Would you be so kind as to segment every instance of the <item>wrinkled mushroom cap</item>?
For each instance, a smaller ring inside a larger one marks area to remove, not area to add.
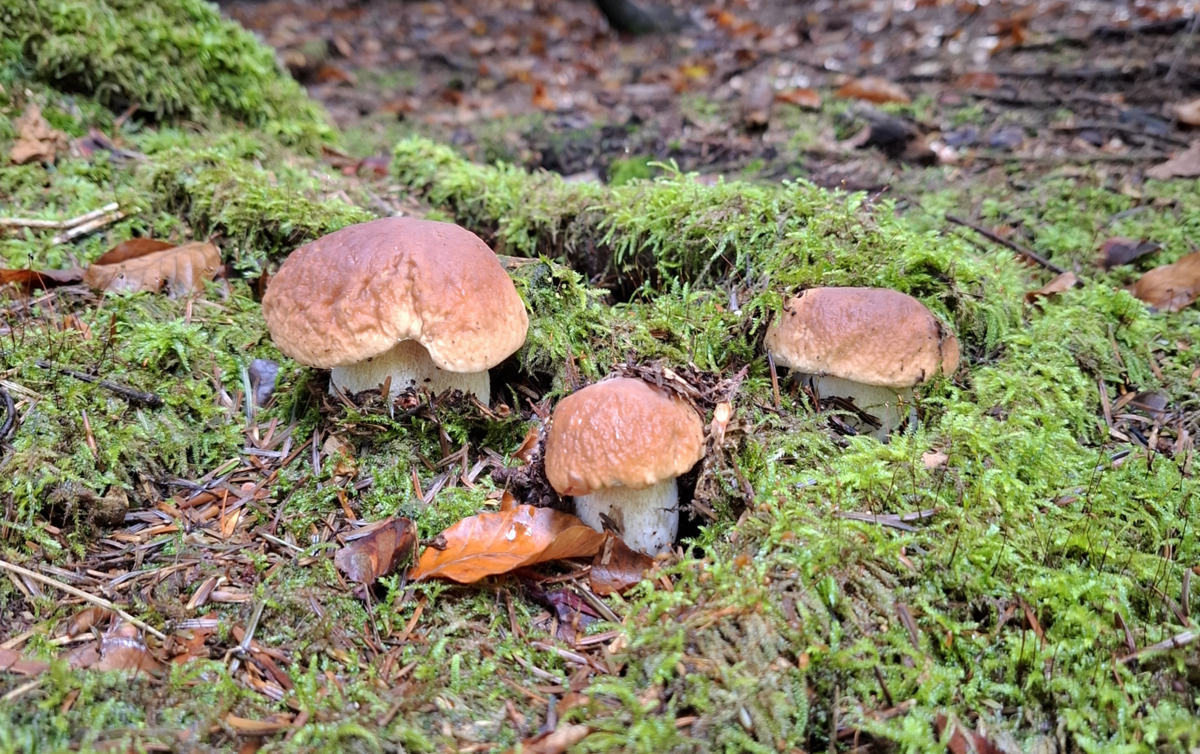
[[[697,412],[681,399],[639,379],[615,378],[585,387],[559,402],[546,440],[545,461],[547,477],[558,494],[578,496],[615,486],[643,489],[685,473],[703,457],[703,428]]]
[[[897,389],[912,387],[930,380],[939,370],[946,374],[954,373],[959,363],[959,347],[956,337],[920,301],[891,289],[826,287],[807,290],[790,300],[776,322],[768,330],[764,343],[779,364],[804,373],[830,375],[860,383]]]
[[[272,280],[261,304],[273,340],[282,352],[301,363],[320,368],[348,366],[382,354],[404,340],[415,340],[425,347],[435,365],[449,372],[482,372],[501,362],[524,343],[529,318],[512,282],[490,248],[471,232],[452,224],[406,218],[387,218],[346,227],[295,249]]]

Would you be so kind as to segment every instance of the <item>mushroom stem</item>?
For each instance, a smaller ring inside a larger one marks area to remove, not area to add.
[[[368,360],[346,366],[336,367],[331,370],[331,391],[334,385],[350,394],[381,388],[386,378],[391,377],[390,394],[394,396],[409,388],[423,387],[438,395],[448,389],[457,389],[468,395],[475,395],[482,404],[487,405],[490,399],[490,380],[488,371],[472,373],[454,373],[440,368],[432,361],[428,352],[421,344],[413,340],[404,340],[385,353]]]
[[[609,487],[587,495],[575,496],[576,515],[595,530],[604,531],[602,513],[620,528],[622,539],[632,549],[653,556],[670,548],[677,536],[679,517],[678,490],[675,478],[670,478],[644,489],[637,490],[622,486]]]
[[[835,397],[851,400],[857,408],[879,421],[880,426],[877,430],[851,417],[847,423],[882,441],[894,430],[904,424],[915,411],[912,401],[914,392],[911,387],[897,389],[866,384],[828,375],[805,374],[799,376],[814,386],[819,397],[823,399]]]

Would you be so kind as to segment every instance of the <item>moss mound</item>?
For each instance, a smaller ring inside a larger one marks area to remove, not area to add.
[[[276,63],[273,51],[236,24],[222,19],[215,5],[199,0],[169,0],[149,4],[132,0],[15,0],[0,7],[0,84],[37,80],[67,92],[84,94],[120,111],[131,105],[156,117],[208,120],[219,114],[292,144],[311,149],[334,135],[320,107],[306,97],[299,86]]]

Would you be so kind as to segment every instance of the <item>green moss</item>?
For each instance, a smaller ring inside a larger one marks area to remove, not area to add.
[[[305,97],[299,86],[276,64],[273,51],[236,24],[222,19],[215,5],[199,0],[173,0],[148,5],[130,0],[14,0],[0,9],[0,82],[7,85],[26,79],[36,79],[66,91],[82,93],[120,111],[131,104],[158,118],[212,119],[217,113],[292,144],[312,149],[334,135],[319,106]]]

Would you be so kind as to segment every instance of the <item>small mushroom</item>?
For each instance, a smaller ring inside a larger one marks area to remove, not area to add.
[[[670,549],[677,535],[679,516],[677,477],[690,469],[703,457],[703,428],[697,412],[681,399],[641,380],[621,377],[590,385],[558,402],[544,448],[547,479],[560,495],[574,496],[577,516],[597,531],[603,531],[606,518],[630,548],[651,555]]]
[[[495,254],[474,234],[453,224],[405,218],[387,218],[349,226],[298,248],[285,261],[263,297],[263,311],[273,340],[282,352],[304,365],[332,369],[331,384],[349,393],[381,388],[389,377],[392,396],[410,387],[423,386],[435,393],[457,388],[487,404],[491,396],[488,370],[516,351],[524,342],[529,322],[523,303]]]
[[[955,335],[915,298],[890,289],[825,287],[804,291],[785,304],[782,316],[768,330],[764,344],[778,364],[793,370],[823,398],[838,397],[852,401],[855,407],[874,418],[881,425],[869,433],[882,440],[912,413],[913,388],[932,379],[937,373],[952,374],[959,364],[959,346]],[[853,419],[850,424],[863,431],[871,428]]]

